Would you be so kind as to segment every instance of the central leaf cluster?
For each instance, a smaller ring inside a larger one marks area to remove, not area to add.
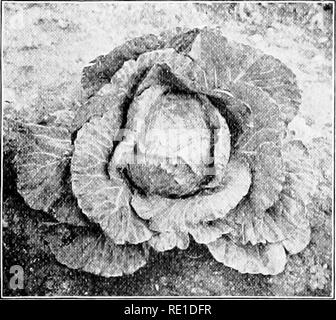
[[[216,130],[219,129],[209,115],[209,111],[201,99],[196,95],[184,93],[167,93],[158,97],[148,111],[137,130],[136,137],[130,146],[128,138],[121,142],[119,149],[125,148],[125,144],[128,144],[128,149],[131,154],[128,158],[129,160],[126,166],[128,176],[135,186],[147,194],[157,194],[167,197],[179,197],[191,195],[200,190],[214,177],[214,154]]]

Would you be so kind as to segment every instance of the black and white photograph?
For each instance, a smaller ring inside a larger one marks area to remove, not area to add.
[[[2,1],[1,73],[2,91],[1,198],[1,297],[5,299],[99,299],[172,299],[334,299],[334,8],[334,2],[326,1],[231,1]],[[144,311],[130,304],[124,314],[141,315]],[[210,306],[195,305],[197,314],[211,313]],[[146,309],[152,317],[158,317],[160,309]]]

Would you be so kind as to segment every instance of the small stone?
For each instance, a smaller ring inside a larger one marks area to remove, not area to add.
[[[69,25],[70,24],[66,21],[62,19],[61,18],[58,22],[59,27],[62,29],[66,29]]]
[[[70,285],[69,281],[64,281],[62,284],[62,288],[66,290],[69,290],[70,286]]]
[[[53,281],[51,280],[47,280],[45,284],[46,288],[50,290],[52,290],[53,286]]]
[[[2,220],[2,224],[3,228],[8,228],[8,222],[6,220]]]
[[[254,34],[254,35],[250,37],[250,39],[253,43],[258,44],[263,42],[264,40],[264,38],[260,35],[258,34]]]
[[[205,290],[201,288],[193,288],[189,291],[194,295],[203,296],[209,295],[209,294],[208,290]]]
[[[168,284],[168,280],[167,277],[163,276],[160,278],[160,282],[164,285],[167,285]]]

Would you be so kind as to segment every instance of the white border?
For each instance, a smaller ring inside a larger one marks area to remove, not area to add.
[[[333,220],[332,259],[333,266],[332,275],[332,295],[328,297],[322,296],[108,296],[52,296],[48,297],[44,296],[3,296],[3,248],[2,244],[3,236],[2,216],[3,202],[3,107],[3,94],[1,104],[1,211],[1,216],[0,245],[1,259],[0,263],[1,269],[0,273],[1,293],[0,298],[7,300],[87,300],[142,300],[146,301],[157,300],[190,300],[194,301],[201,300],[281,300],[335,300],[335,210],[335,62],[334,58],[335,48],[335,1],[245,1],[241,0],[235,1],[149,1],[94,1],[86,0],[78,1],[1,1],[1,39],[3,39],[4,7],[4,3],[62,3],[66,4],[71,3],[78,3],[82,4],[91,3],[121,3],[125,4],[134,3],[156,3],[160,2],[165,3],[223,3],[227,4],[240,2],[255,3],[274,3],[278,4],[285,3],[312,3],[317,4],[321,3],[328,4],[332,4],[333,10],[333,44],[332,69],[333,77],[332,81],[333,111],[333,138],[332,149],[334,157],[333,162],[333,193],[334,191],[333,203],[332,222]],[[3,47],[1,42],[1,93],[3,92]]]

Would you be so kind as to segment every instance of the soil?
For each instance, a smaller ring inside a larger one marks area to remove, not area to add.
[[[332,292],[333,203],[332,199],[333,171],[333,137],[332,34],[330,9],[316,4],[296,4],[296,19],[282,19],[287,16],[278,12],[283,7],[288,18],[292,9],[280,5],[270,5],[266,15],[263,7],[253,11],[248,7],[238,10],[229,5],[222,4],[220,10],[208,5],[181,4],[79,3],[72,4],[52,3],[42,4],[6,3],[3,8],[3,118],[37,122],[64,108],[71,112],[69,100],[79,84],[82,69],[94,58],[109,51],[117,45],[132,37],[148,33],[156,33],[168,29],[208,26],[219,27],[228,38],[254,46],[280,59],[295,72],[302,92],[302,104],[299,114],[290,126],[293,135],[303,140],[314,160],[317,186],[312,195],[308,210],[312,231],[312,238],[308,247],[300,254],[289,257],[285,272],[275,276],[241,274],[215,261],[205,247],[194,243],[185,251],[174,250],[164,253],[152,253],[149,263],[133,275],[107,279],[83,272],[69,269],[56,261],[37,230],[39,220],[46,219],[42,212],[31,210],[16,191],[15,174],[11,168],[10,155],[5,153],[4,162],[3,217],[3,295],[11,296],[190,296],[330,296]],[[16,264],[24,269],[24,288],[14,290],[10,288],[11,268]],[[305,10],[312,16],[306,22],[299,14]],[[269,19],[269,14],[274,14],[275,19]]]

